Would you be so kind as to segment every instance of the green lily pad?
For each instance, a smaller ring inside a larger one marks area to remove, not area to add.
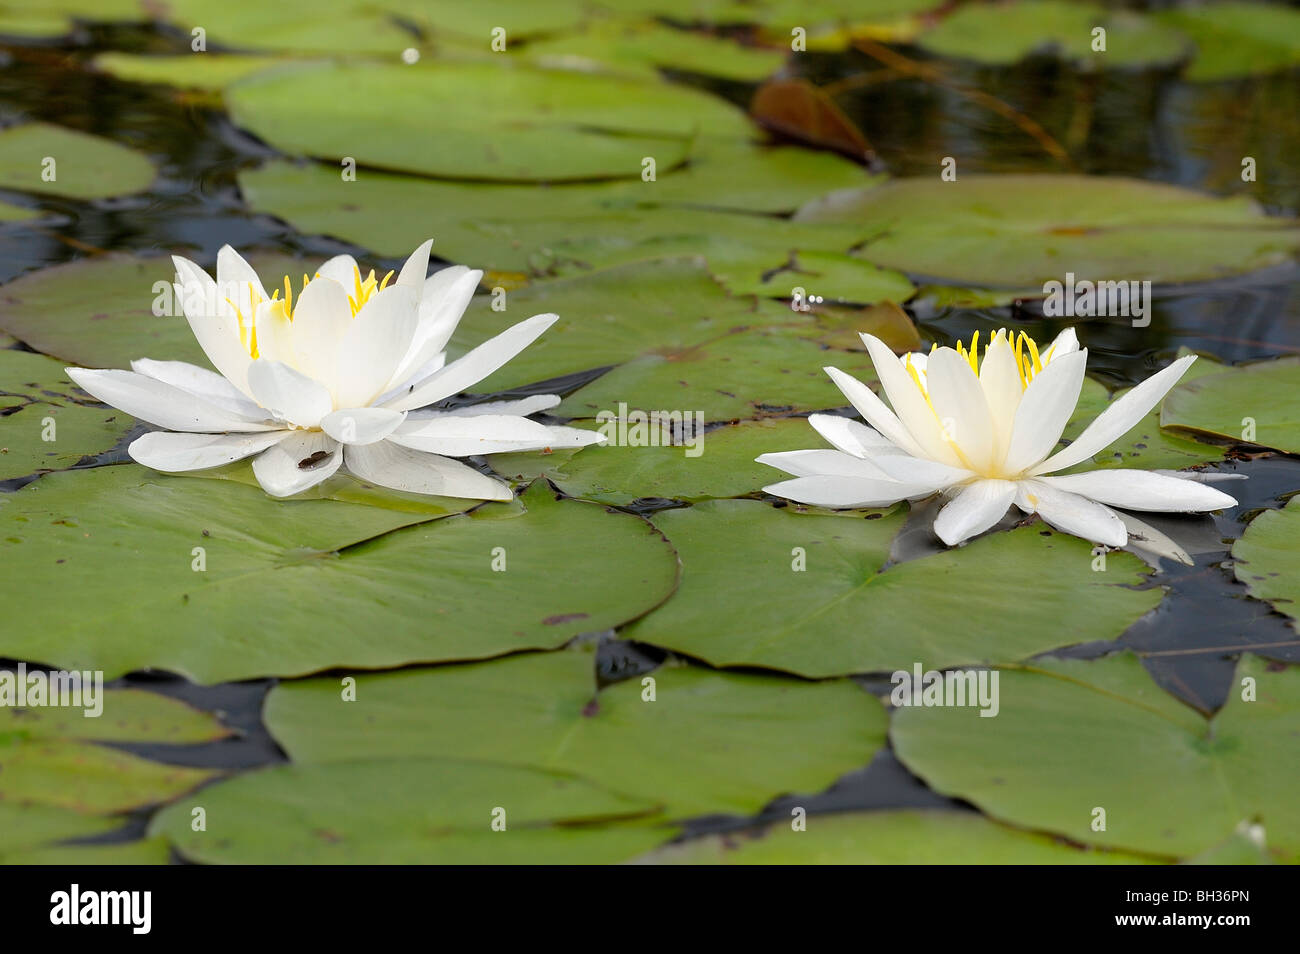
[[[848,680],[812,683],[762,676],[719,673],[693,666],[671,666],[596,690],[592,655],[581,651],[514,656],[482,664],[357,677],[355,703],[342,702],[337,678],[279,685],[267,698],[266,724],[295,762],[346,762],[361,758],[392,759],[462,758],[511,764],[584,777],[624,796],[661,806],[667,817],[680,818],[720,812],[749,814],[784,792],[820,792],[842,775],[867,764],[883,744],[886,717],[880,702]]]
[[[1074,473],[1109,467],[1179,470],[1224,459],[1226,448],[1193,439],[1189,436],[1161,428],[1161,410],[1158,406],[1128,432],[1091,458],[1061,473]],[[1098,382],[1085,378],[1079,401],[1062,436],[1067,441],[1073,441],[1114,400],[1120,399],[1129,389],[1123,389],[1112,395]],[[1183,376],[1183,383],[1220,372],[1223,367],[1205,359],[1194,363]]]
[[[210,366],[182,313],[171,286],[176,273],[168,258],[110,254],[41,269],[0,286],[0,327],[36,350],[73,364],[97,368],[129,368],[131,360],[144,357],[188,362],[204,367]],[[282,255],[252,254],[249,262],[272,280],[265,283],[273,288],[279,275],[300,275],[306,269],[301,260]],[[154,315],[155,302],[164,314]]]
[[[149,833],[165,835],[180,853],[191,860],[208,863],[269,864],[478,864],[610,863],[625,860],[672,836],[673,830],[640,825],[606,824],[646,815],[655,809],[653,803],[616,794],[577,777],[520,766],[491,764],[476,757],[472,760],[367,758],[312,765],[281,765],[244,774],[166,807],[152,820]],[[205,809],[207,831],[192,831],[190,814],[195,806]],[[492,830],[493,813],[503,808],[506,830]]]
[[[97,406],[66,377],[63,363],[39,354],[15,350],[1,350],[0,355],[0,480],[25,476],[41,470],[61,469],[75,465],[85,456],[101,453],[114,447],[131,428],[134,419],[123,413]]]
[[[728,253],[736,242],[778,263],[797,247],[843,252],[877,231],[869,223],[846,226],[801,225],[758,213],[789,212],[821,193],[876,181],[854,164],[836,156],[788,147],[764,147],[740,142],[698,140],[690,164],[673,169],[659,160],[653,182],[556,183],[545,188],[516,184],[434,181],[362,169],[354,182],[342,180],[339,168],[275,161],[239,174],[240,188],[251,207],[286,220],[302,232],[332,235],[392,257],[403,256],[434,232],[436,253],[450,260],[495,271],[540,275],[568,273],[677,252],[704,253],[723,241]]]
[[[388,54],[396,62],[404,49],[419,45],[416,35],[398,23],[392,14],[374,4],[353,1],[322,4],[305,0],[279,0],[275,3],[230,3],[225,0],[167,0],[165,13],[168,20],[189,35],[193,28],[203,27],[208,48],[223,47],[239,50],[273,50],[303,53]]]
[[[286,63],[284,59],[275,56],[213,53],[195,53],[165,56],[110,52],[97,55],[92,62],[95,68],[123,80],[140,83],[169,85],[180,88],[218,91],[240,80],[270,67]]]
[[[743,46],[727,38],[689,32],[651,23],[597,22],[584,31],[530,42],[523,48],[525,57],[540,64],[576,69],[586,66],[638,70],[662,67],[743,82],[757,82],[779,70],[785,59],[783,51]]]
[[[557,408],[557,414],[591,419],[604,410],[618,416],[621,406],[640,411],[683,409],[696,421],[713,422],[760,416],[768,412],[810,411],[841,406],[845,398],[822,369],[831,364],[870,382],[876,378],[869,356],[860,346],[857,352],[831,351],[812,337],[815,332],[806,326],[774,326],[733,333],[673,354],[654,354],[628,361],[571,395]]]
[[[484,393],[614,364],[649,353],[672,354],[743,327],[799,320],[789,309],[770,303],[756,304],[753,298],[729,296],[709,275],[701,260],[680,259],[618,267],[581,277],[537,284],[507,294],[504,311],[493,311],[493,296],[481,296],[472,301],[448,348],[452,356],[463,352],[531,315],[551,312],[559,315],[561,320],[534,344],[475,387]]]
[[[0,864],[32,866],[37,865],[113,865],[167,865],[170,859],[170,848],[164,839],[155,838],[128,842],[84,845],[63,845],[40,848],[8,854],[0,854]]]
[[[155,693],[134,689],[107,689],[97,701],[102,707],[100,716],[85,716],[83,709],[70,707],[0,707],[0,737],[17,737],[29,740],[70,738],[91,741],[168,744],[202,743],[216,740],[233,734],[211,714],[194,709],[182,702]]]
[[[1300,384],[1300,359],[1284,358],[1232,369],[1179,384],[1165,399],[1160,419],[1161,424],[1245,444],[1255,444],[1289,453],[1300,453],[1300,401],[1295,400]]]
[[[1093,69],[1162,65],[1179,61],[1189,53],[1189,42],[1181,32],[1144,15],[1122,10],[1111,10],[1089,3],[1060,0],[1019,0],[1009,3],[964,5],[942,19],[934,28],[919,35],[917,43],[935,54],[990,64],[1011,64],[1036,53],[1048,53]],[[1093,50],[1093,29],[1102,27],[1105,31],[1105,52]]]
[[[985,536],[961,548],[886,567],[892,540],[902,523],[901,515],[801,513],[755,501],[714,501],[654,515],[654,523],[675,543],[684,571],[674,599],[624,630],[627,637],[689,654],[717,666],[759,666],[814,677],[911,669],[918,662],[931,669],[1014,661],[1064,646],[1114,638],[1161,601],[1161,590],[1135,590],[1143,564],[1131,554],[1109,554],[1106,573],[1093,572],[1090,544],[1034,526]]]
[[[1183,6],[1161,11],[1155,18],[1189,36],[1196,46],[1196,54],[1184,75],[1188,80],[1206,82],[1249,76],[1288,69],[1300,63],[1300,12],[1282,5],[1250,2],[1221,2],[1207,5]]]
[[[796,216],[796,223],[871,223],[883,233],[859,252],[865,258],[882,266],[957,283],[1022,287],[1065,279],[1067,271],[1090,280],[1143,280],[1175,282],[1216,278],[1286,261],[1300,246],[1300,228],[1295,220],[1267,216],[1247,197],[1219,198],[1183,188],[1123,178],[1064,175],[962,175],[954,182],[942,182],[936,177],[895,180],[873,188],[837,193],[807,204]]]
[[[146,157],[111,140],[46,123],[28,123],[0,130],[0,187],[76,199],[96,199],[138,192],[148,187],[155,176],[154,167]]]
[[[522,497],[528,513],[493,505],[414,528],[428,516],[326,500],[280,501],[232,482],[169,477],[125,465],[49,475],[0,500],[1,573],[13,589],[0,642],[0,657],[40,660],[64,668],[105,670],[107,678],[145,667],[166,669],[203,683],[271,675],[297,675],[337,666],[376,668],[415,662],[487,657],[520,649],[557,647],[578,633],[607,629],[645,612],[672,591],[677,571],[672,549],[640,519],[556,498],[541,484]],[[49,601],[75,578],[79,600]],[[509,600],[484,598],[493,586],[509,589]],[[194,571],[195,547],[204,547],[205,570]],[[500,554],[508,571],[491,569]],[[364,631],[346,621],[367,619]]]
[[[9,223],[27,221],[42,216],[40,211],[6,202],[0,201],[0,222]]]
[[[488,458],[494,470],[503,475],[526,480],[544,475],[568,495],[623,507],[640,498],[663,498],[690,501],[754,494],[773,478],[773,469],[754,461],[760,453],[807,448],[811,429],[804,419],[762,419],[714,428],[692,446],[618,444],[618,423],[610,422],[610,444],[589,446],[575,453],[561,451],[551,455],[499,454]],[[628,430],[626,437],[632,438],[635,432]]]
[[[903,302],[911,297],[916,289],[906,276],[855,257],[839,253],[799,250],[782,259],[757,258],[752,251],[735,259],[720,255],[709,256],[711,271],[734,294],[755,294],[773,298],[793,299],[795,287],[805,289],[800,298],[807,303],[812,297],[829,302],[853,302],[866,304],[884,301]]]
[[[1290,618],[1293,626],[1300,628],[1300,560],[1295,544],[1296,535],[1300,526],[1300,497],[1292,497],[1283,509],[1266,511],[1255,518],[1232,547],[1233,571],[1237,579],[1246,586],[1252,596],[1269,602],[1276,611]]]
[[[806,821],[806,830],[798,831],[782,823],[754,832],[709,836],[663,847],[637,860],[648,864],[837,865],[1067,864],[1145,864],[1150,860],[1126,853],[1082,849],[1050,836],[1008,828],[966,811],[900,810],[810,816]]]
[[[39,10],[2,10],[0,14],[0,36],[26,37],[44,39],[58,38],[71,32],[73,24],[69,18],[57,12],[43,12]]]
[[[898,757],[936,791],[970,801],[995,818],[1016,825],[1057,832],[1078,842],[1169,857],[1190,857],[1211,849],[1243,820],[1262,824],[1271,854],[1283,862],[1300,860],[1300,807],[1287,766],[1300,706],[1300,668],[1273,672],[1263,660],[1244,654],[1224,707],[1209,721],[1161,690],[1148,676],[1137,657],[1127,653],[1096,660],[1043,660],[1026,669],[1001,672],[1001,707],[997,718],[980,718],[977,710],[964,707],[906,707],[895,712],[890,735]],[[1257,701],[1243,701],[1242,679],[1253,679]],[[1105,830],[1093,830],[1096,809],[1105,810]]]
[[[753,132],[743,113],[724,101],[688,88],[617,77],[532,69],[486,63],[394,65],[343,63],[293,67],[250,78],[228,89],[227,100],[234,120],[283,152],[332,159],[351,156],[360,165],[455,178],[509,181],[557,181],[599,178],[641,178],[643,157],[653,157],[659,167],[669,170],[687,159],[695,136],[749,137]],[[385,120],[375,125],[370,119],[378,108]]]

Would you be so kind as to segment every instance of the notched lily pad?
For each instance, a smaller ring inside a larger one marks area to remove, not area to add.
[[[993,817],[1016,825],[1059,833],[1078,842],[1175,858],[1191,857],[1211,849],[1242,822],[1261,825],[1271,857],[1291,863],[1300,858],[1300,809],[1289,772],[1280,770],[1294,749],[1296,719],[1300,709],[1300,667],[1274,671],[1258,657],[1243,655],[1225,705],[1210,721],[1159,689],[1135,655],[1125,653],[1097,660],[1041,660],[1024,669],[1000,673],[1000,710],[996,718],[983,718],[970,707],[906,707],[894,713],[890,736],[899,758],[939,793],[968,800]],[[1093,825],[1104,811],[1105,829]]]
[[[1300,628],[1300,555],[1295,544],[1300,530],[1300,495],[1292,498],[1283,509],[1265,511],[1255,518],[1232,547],[1233,571],[1238,581],[1246,585],[1252,596],[1269,602],[1275,610],[1291,619],[1293,627]]]
[[[881,703],[848,680],[812,683],[763,676],[720,673],[694,666],[671,666],[596,690],[592,654],[572,651],[514,656],[482,664],[359,676],[355,703],[341,702],[337,679],[323,679],[280,685],[268,697],[265,716],[269,728],[296,763],[331,763],[362,758],[401,760],[461,758],[513,764],[583,777],[625,797],[660,806],[667,817],[680,818],[719,812],[749,814],[782,793],[821,791],[843,774],[866,764],[882,744],[885,720]]]
[[[714,501],[654,515],[654,522],[675,543],[682,562],[682,581],[673,600],[625,630],[627,637],[676,650],[719,666],[761,666],[811,677],[909,670],[918,662],[931,669],[1014,661],[1063,646],[1114,638],[1161,601],[1160,589],[1137,590],[1142,562],[1129,554],[1109,553],[1106,573],[1093,572],[1091,545],[1070,536],[1044,531],[1040,525],[991,534],[960,548],[886,567],[891,543],[902,522],[901,516],[866,512],[817,515],[752,501]]]
[[[138,192],[148,187],[155,175],[154,167],[146,157],[111,140],[50,124],[37,122],[13,126],[0,131],[0,187],[77,199],[96,199]]]
[[[1231,369],[1180,383],[1165,399],[1160,418],[1160,424],[1239,443],[1265,446],[1288,453],[1300,453],[1300,358],[1284,358]]]
[[[0,500],[0,572],[13,588],[4,627],[0,627],[0,656],[38,660],[64,668],[104,670],[108,678],[148,666],[176,672],[203,683],[270,675],[297,675],[338,666],[378,668],[416,662],[488,657],[525,648],[554,648],[578,633],[608,629],[641,614],[664,599],[675,585],[676,563],[672,548],[644,520],[571,501],[560,501],[540,483],[522,498],[527,514],[512,506],[486,505],[473,513],[432,521],[425,515],[326,500],[279,501],[236,483],[154,475],[133,464],[47,476]],[[77,601],[49,599],[72,585],[80,595]],[[366,619],[361,631],[348,622]]]

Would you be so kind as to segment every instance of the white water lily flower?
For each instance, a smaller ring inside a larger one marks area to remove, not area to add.
[[[1195,359],[1194,354],[1179,359],[1111,403],[1070,445],[1054,452],[1081,393],[1087,354],[1069,329],[1044,349],[1022,333],[1017,339],[1000,329],[978,358],[978,333],[969,348],[935,348],[929,355],[909,354],[899,358],[875,336],[862,334],[891,409],[864,384],[836,368],[824,369],[870,426],[837,415],[811,414],[810,424],[837,448],[766,454],[756,459],[796,477],[764,488],[767,492],[804,503],[837,508],[884,506],[941,492],[952,497],[936,518],[934,531],[945,544],[953,546],[996,525],[1012,504],[1062,531],[1112,547],[1124,546],[1128,535],[1123,519],[1110,507],[1155,512],[1203,512],[1236,505],[1236,499],[1197,480],[1142,470],[1114,468],[1061,476],[1049,475],[1089,459],[1131,429],[1161,401]]]
[[[66,369],[78,386],[102,401],[165,430],[145,434],[129,446],[131,458],[164,473],[206,469],[253,457],[253,472],[266,493],[285,498],[321,483],[342,467],[365,481],[402,491],[477,499],[511,499],[509,486],[451,458],[490,453],[581,446],[604,439],[594,432],[542,424],[525,416],[558,405],[558,395],[544,395],[440,411],[418,410],[469,388],[508,362],[558,319],[549,313],[523,321],[447,364],[444,350],[483,273],[460,266],[447,267],[426,278],[431,240],[412,252],[395,280],[363,274],[352,256],[340,255],[324,263],[295,296],[289,279],[270,296],[249,264],[228,245],[219,250],[216,281],[193,262],[175,256],[176,291],[192,331],[218,373],[180,361],[133,360],[133,371]]]

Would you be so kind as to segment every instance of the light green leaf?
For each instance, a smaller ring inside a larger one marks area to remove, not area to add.
[[[682,580],[674,599],[626,629],[626,637],[679,651],[718,666],[758,666],[818,677],[864,672],[910,671],[917,662],[930,669],[1014,661],[1063,646],[1114,638],[1161,601],[1161,590],[1134,590],[1143,563],[1129,554],[1109,553],[1107,573],[1094,573],[1089,543],[1036,526],[989,534],[963,547],[887,567],[890,544],[903,519],[874,512],[823,515],[776,508],[757,501],[714,501],[654,515],[654,522],[674,543],[682,561]]]
[[[1252,521],[1243,534],[1232,546],[1233,572],[1237,580],[1244,584],[1252,596],[1269,602],[1276,611],[1290,618],[1294,627],[1300,628],[1300,555],[1296,545],[1297,534],[1300,530],[1300,496],[1293,496],[1281,510],[1267,510]]]
[[[1180,6],[1160,11],[1155,19],[1190,36],[1196,46],[1196,55],[1185,74],[1189,81],[1210,82],[1284,70],[1300,64],[1300,12],[1279,4],[1233,1],[1204,5]]]
[[[0,187],[76,199],[97,199],[143,191],[153,180],[156,171],[146,157],[111,140],[46,123],[27,123],[0,130]]]
[[[294,67],[248,78],[226,91],[233,119],[283,152],[329,159],[354,158],[359,165],[465,179],[509,181],[557,181],[602,178],[640,178],[645,156],[667,171],[687,159],[696,136],[751,137],[748,118],[727,102],[688,88],[617,77],[521,68],[516,64],[485,63],[394,65],[340,63]],[[376,125],[371,119],[378,110],[385,119]]]
[[[1285,261],[1300,247],[1300,228],[1295,220],[1267,216],[1247,197],[1219,198],[1179,187],[1122,178],[1064,175],[961,175],[956,182],[941,182],[937,177],[896,180],[874,188],[838,193],[808,204],[796,215],[796,222],[872,224],[883,233],[859,252],[864,258],[883,266],[957,283],[1022,287],[1065,279],[1067,271],[1087,280],[1144,280],[1171,282],[1217,278]]]
[[[902,809],[886,811],[818,815],[807,818],[807,830],[795,831],[787,824],[776,824],[758,831],[709,836],[666,846],[638,859],[639,863],[658,864],[825,865],[939,865],[972,864],[984,865],[1139,864],[1152,863],[1147,859],[1127,853],[1081,849],[1059,839],[999,825],[971,812]]]
[[[937,792],[970,801],[994,818],[1020,826],[1056,832],[1078,842],[1175,858],[1194,856],[1211,849],[1243,820],[1263,825],[1271,855],[1281,861],[1300,861],[1300,804],[1295,797],[1297,778],[1290,759],[1300,707],[1300,668],[1274,672],[1259,658],[1244,654],[1224,707],[1209,721],[1164,692],[1150,679],[1136,656],[1126,653],[1097,660],[1043,660],[1026,669],[1001,672],[999,715],[986,719],[970,707],[909,707],[896,710],[890,731],[895,753]],[[1243,701],[1243,678],[1256,682],[1256,701]],[[1093,830],[1098,808],[1105,811],[1105,830]]]
[[[1160,419],[1161,426],[1174,427],[1246,444],[1255,444],[1289,453],[1300,453],[1300,359],[1284,358],[1232,369],[1179,384],[1165,399]]]
[[[362,758],[387,759],[463,758],[582,776],[624,796],[662,806],[667,817],[680,818],[713,813],[753,813],[779,794],[822,791],[841,775],[867,764],[882,744],[886,720],[881,703],[848,680],[812,683],[762,676],[719,673],[693,666],[671,666],[596,690],[592,655],[583,651],[519,655],[481,664],[357,677],[356,703],[341,702],[337,680],[316,680],[279,685],[268,697],[265,716],[268,727],[296,763],[341,762]]]
[[[0,571],[12,588],[6,624],[0,632],[0,656],[39,660],[65,668],[104,670],[108,678],[143,667],[167,669],[203,683],[270,675],[295,675],[341,666],[377,668],[421,661],[483,658],[520,649],[557,647],[578,633],[604,630],[633,618],[660,602],[675,585],[676,563],[671,548],[641,519],[570,501],[559,501],[540,484],[522,498],[528,513],[497,505],[390,534],[428,517],[327,500],[281,501],[230,482],[167,477],[125,465],[48,476],[0,501]],[[493,572],[494,549],[502,548],[508,572]],[[205,570],[194,571],[195,547],[203,547]],[[75,586],[78,600],[49,599]]]

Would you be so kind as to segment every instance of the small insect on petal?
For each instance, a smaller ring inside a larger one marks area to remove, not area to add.
[[[318,450],[298,463],[299,469],[307,470],[316,466],[331,456],[330,452],[322,450]]]

